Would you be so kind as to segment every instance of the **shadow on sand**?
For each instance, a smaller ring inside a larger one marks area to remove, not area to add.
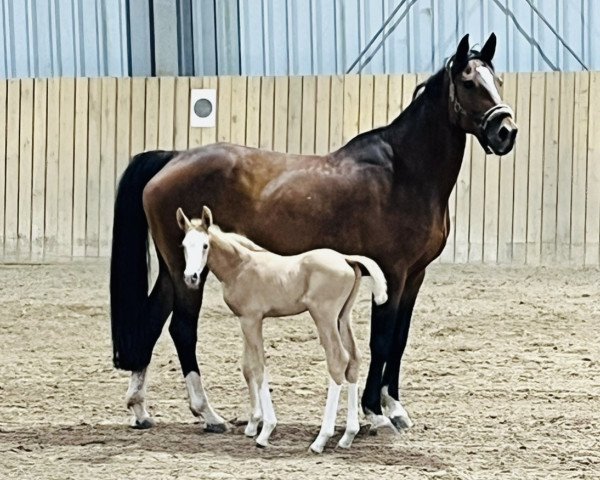
[[[88,447],[94,450],[93,460],[86,454],[87,459],[100,463],[125,452],[140,451],[179,454],[200,454],[213,453],[220,456],[224,455],[239,461],[259,458],[268,459],[300,457],[318,457],[308,451],[308,447],[318,432],[318,427],[300,424],[279,424],[271,438],[271,447],[264,449],[257,448],[251,439],[243,436],[243,426],[234,426],[228,432],[220,434],[204,432],[199,424],[175,423],[171,424],[160,424],[151,430],[135,430],[123,425],[91,425],[85,424],[69,426],[43,425],[24,428],[0,428],[0,451],[19,451],[28,452],[53,447]],[[324,456],[332,456],[350,463],[389,465],[401,465],[409,467],[440,469],[446,466],[438,457],[424,453],[405,445],[399,445],[398,437],[391,434],[370,435],[367,427],[363,427],[350,450],[334,449],[343,431],[339,428],[329,443]]]

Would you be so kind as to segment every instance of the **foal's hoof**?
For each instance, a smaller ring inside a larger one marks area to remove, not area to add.
[[[269,445],[268,441],[262,441],[256,440],[256,442],[255,444],[257,448],[264,449],[269,447]]]
[[[225,433],[228,429],[226,424],[224,423],[209,424],[207,423],[204,429],[205,432],[210,433]]]
[[[152,428],[156,426],[156,422],[151,418],[148,417],[140,421],[136,419],[132,425],[131,424],[132,428],[141,430],[148,429]]]
[[[258,434],[259,424],[249,423],[248,424],[244,430],[244,435],[251,438],[255,437]]]
[[[391,417],[390,420],[394,427],[399,431],[411,428],[413,424],[412,420],[408,417],[400,416],[394,416],[396,417]]]
[[[314,442],[312,443],[309,448],[309,452],[316,454],[320,454],[322,453],[324,449],[324,445],[320,444],[321,443]]]

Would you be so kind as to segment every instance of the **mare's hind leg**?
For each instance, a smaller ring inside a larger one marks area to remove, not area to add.
[[[206,431],[221,433],[227,430],[225,421],[214,411],[209,402],[203,387],[199,368],[196,356],[197,332],[198,317],[201,305],[204,285],[209,271],[205,270],[201,277],[200,290],[192,290],[183,284],[182,278],[175,282],[175,301],[172,319],[169,327],[169,331],[177,351],[182,371],[188,391],[190,409],[195,416],[202,417],[206,422]]]
[[[134,416],[130,425],[134,428],[145,429],[155,426],[155,422],[150,416],[146,408],[145,400],[147,384],[147,368],[140,371],[132,372],[126,398],[127,407],[132,410]]]
[[[360,352],[356,343],[351,324],[351,315],[349,311],[347,314],[340,318],[339,327],[343,344],[350,356],[347,368],[345,374],[348,385],[348,398],[346,430],[344,434],[338,443],[338,447],[343,448],[350,448],[353,441],[360,428],[358,410],[358,379],[360,363]]]
[[[310,313],[314,320],[318,330],[321,343],[325,351],[326,355],[328,370],[330,375],[330,381],[323,419],[320,431],[317,437],[310,446],[311,450],[316,453],[321,453],[325,447],[329,439],[334,434],[338,403],[342,385],[349,362],[349,355],[343,345],[341,337],[337,327],[337,322],[339,311],[335,312],[328,312],[318,311],[311,309]]]
[[[165,322],[171,312],[173,304],[173,290],[172,281],[159,254],[159,275],[142,313],[147,322],[145,326],[147,330],[147,344],[138,346],[148,350],[149,359],[155,344],[159,337]],[[152,427],[156,424],[147,411],[146,406],[147,366],[141,370],[132,372],[126,398],[126,405],[134,413],[131,424],[132,428],[139,428],[143,429]]]

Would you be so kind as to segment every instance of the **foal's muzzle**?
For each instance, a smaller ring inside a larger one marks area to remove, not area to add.
[[[493,153],[497,155],[505,155],[511,151],[514,146],[518,129],[516,124],[513,119],[513,112],[511,108],[506,105],[499,104],[493,107],[484,114],[481,125],[481,131],[479,139],[486,153]]]
[[[200,285],[200,274],[197,272],[195,272],[191,274],[184,274],[184,280],[186,284],[189,288],[196,289],[198,289]]]

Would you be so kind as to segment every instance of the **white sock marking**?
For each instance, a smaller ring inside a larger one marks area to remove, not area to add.
[[[150,416],[146,409],[145,404],[147,381],[147,367],[142,370],[136,372],[132,372],[130,379],[128,390],[126,394],[126,402],[129,409],[130,407],[134,414],[132,425],[140,424],[145,420],[150,418]]]
[[[246,436],[253,437],[257,434],[258,426],[262,418],[262,412],[260,399],[258,390],[258,387],[253,379],[251,379],[248,385],[249,390],[249,394],[251,398],[251,408],[250,417],[247,425],[244,432]]]
[[[342,448],[349,448],[360,428],[358,412],[358,385],[355,383],[351,384],[348,384],[348,402],[347,421],[345,433],[338,443],[338,446]]]
[[[386,413],[387,417],[392,418],[400,417],[407,424],[409,428],[412,427],[413,423],[407,411],[402,405],[400,401],[396,400],[392,397],[389,394],[387,385],[383,385],[381,392],[382,403]]]
[[[226,422],[212,409],[203,387],[201,377],[197,372],[190,372],[185,378],[186,385],[188,390],[190,408],[194,415],[203,417],[208,425],[223,424]]]
[[[265,370],[262,384],[259,390],[259,395],[263,418],[263,426],[259,435],[256,440],[258,444],[266,447],[270,436],[276,425],[277,421],[269,389],[269,384],[267,379],[267,375]]]
[[[321,453],[330,437],[332,436],[334,432],[340,393],[342,386],[337,384],[333,379],[330,379],[330,383],[326,403],[323,421],[319,434],[310,447],[315,453]]]

